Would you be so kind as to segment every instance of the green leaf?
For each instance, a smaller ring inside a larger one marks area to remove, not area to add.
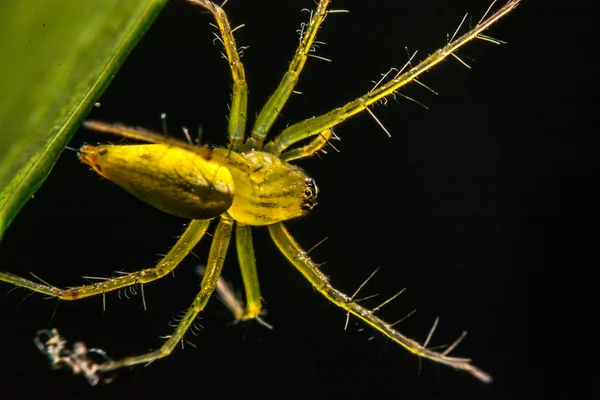
[[[0,237],[27,201],[42,184],[62,151],[128,55],[168,0],[27,0],[27,1],[0,1]]]

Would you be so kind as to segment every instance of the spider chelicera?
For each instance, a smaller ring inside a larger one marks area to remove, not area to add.
[[[332,128],[356,114],[366,111],[374,117],[368,107],[394,93],[449,56],[458,57],[454,52],[475,38],[497,43],[501,42],[482,33],[516,7],[520,0],[510,0],[493,13],[492,4],[478,23],[464,34],[458,35],[459,27],[445,46],[414,66],[409,61],[401,70],[388,74],[367,94],[322,115],[291,125],[265,143],[278,114],[290,96],[315,43],[317,31],[327,15],[337,11],[328,9],[329,0],[320,0],[301,32],[300,43],[280,84],[259,113],[250,132],[246,133],[248,91],[243,67],[230,24],[223,8],[207,0],[188,0],[212,13],[219,31],[218,39],[223,45],[233,79],[233,89],[228,126],[229,144],[227,148],[212,149],[137,128],[92,121],[85,122],[84,127],[151,144],[83,146],[78,152],[79,158],[99,174],[121,186],[132,194],[165,212],[192,220],[185,231],[167,255],[154,267],[111,278],[92,284],[64,289],[33,281],[0,271],[0,280],[43,294],[65,300],[75,300],[137,285],[143,285],[170,274],[204,236],[212,220],[217,223],[199,292],[172,333],[158,350],[113,361],[99,349],[88,349],[81,343],[69,349],[56,330],[41,331],[35,343],[50,357],[55,366],[68,366],[75,372],[84,374],[93,385],[99,382],[103,372],[138,364],[146,364],[170,354],[184,336],[215,290],[227,297],[228,290],[221,285],[220,274],[234,230],[238,259],[245,288],[246,305],[230,300],[229,307],[237,320],[260,319],[262,306],[251,232],[252,226],[266,226],[274,243],[289,262],[328,300],[416,355],[469,373],[486,383],[492,380],[488,374],[471,364],[470,359],[448,355],[464,337],[465,333],[440,353],[427,347],[435,326],[423,344],[408,338],[375,314],[381,306],[371,309],[363,307],[356,299],[357,292],[350,297],[336,289],[286,229],[284,222],[303,215],[315,206],[318,191],[315,182],[302,170],[289,162],[312,156],[328,144],[333,135]]]

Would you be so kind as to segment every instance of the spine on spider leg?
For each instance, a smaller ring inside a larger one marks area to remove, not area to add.
[[[467,358],[451,357],[447,356],[448,352],[440,353],[434,351],[426,348],[427,341],[422,344],[406,336],[394,329],[392,324],[386,322],[378,317],[374,314],[377,309],[368,309],[362,306],[346,295],[333,287],[323,275],[324,280],[321,289],[317,288],[322,294],[332,302],[347,311],[397,343],[412,353],[418,356],[429,359],[435,362],[447,365],[453,368],[463,370],[470,373],[477,378],[486,383],[490,383],[492,379],[490,375],[470,363],[471,360]],[[458,341],[450,347],[454,348],[458,343]]]

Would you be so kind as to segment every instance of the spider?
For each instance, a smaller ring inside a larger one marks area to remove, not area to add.
[[[233,89],[228,125],[229,145],[225,148],[212,148],[194,144],[186,132],[187,142],[142,129],[94,121],[85,121],[85,128],[143,142],[146,144],[84,146],[78,150],[78,158],[100,175],[114,182],[144,201],[167,213],[192,220],[177,242],[156,266],[86,285],[64,289],[26,279],[6,272],[0,272],[0,280],[49,296],[65,300],[75,300],[106,293],[135,285],[143,286],[172,272],[193,249],[206,233],[213,219],[216,224],[200,290],[172,333],[158,350],[113,361],[100,349],[88,349],[80,342],[70,349],[56,330],[41,330],[35,343],[51,360],[54,366],[67,366],[77,373],[83,373],[91,384],[99,383],[103,373],[127,366],[149,363],[169,355],[191,327],[215,290],[224,297],[236,320],[260,320],[262,305],[252,239],[251,227],[266,226],[274,243],[288,261],[328,300],[417,356],[467,372],[484,382],[492,382],[490,375],[473,365],[469,359],[449,355],[464,337],[465,332],[451,345],[439,352],[427,347],[437,324],[437,319],[425,342],[420,343],[400,333],[394,326],[375,315],[385,303],[371,309],[362,306],[357,298],[358,290],[351,297],[336,289],[287,230],[285,221],[305,215],[316,205],[317,185],[304,171],[290,162],[312,156],[324,148],[335,135],[331,129],[354,115],[366,111],[378,122],[368,107],[389,97],[449,56],[458,58],[455,51],[476,38],[500,44],[501,42],[482,33],[516,7],[520,0],[510,0],[493,13],[493,3],[476,25],[463,34],[458,35],[462,22],[445,46],[414,66],[410,59],[402,69],[389,73],[368,93],[322,115],[293,124],[267,140],[274,122],[293,91],[302,70],[315,45],[317,32],[327,15],[339,11],[329,9],[329,0],[320,0],[300,33],[300,42],[287,71],[275,91],[259,113],[250,132],[246,133],[248,91],[244,69],[229,21],[222,7],[208,0],[187,0],[208,10],[214,18],[219,32],[216,39],[223,45],[233,80]],[[245,290],[246,304],[234,300],[220,278],[224,260],[234,232],[237,255]]]

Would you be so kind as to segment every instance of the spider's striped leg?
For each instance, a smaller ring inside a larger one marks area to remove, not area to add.
[[[126,366],[130,366],[143,363],[146,364],[169,355],[182,339],[187,331],[193,323],[199,312],[203,310],[216,287],[220,276],[232,233],[233,220],[228,217],[222,217],[215,231],[213,240],[210,251],[206,269],[201,284],[201,288],[199,292],[196,296],[192,305],[186,312],[184,316],[179,322],[174,331],[160,348],[142,355],[126,357],[117,361],[111,361],[98,365],[97,371],[108,371],[117,369]]]
[[[331,137],[337,138],[333,133],[333,129],[327,129],[322,132],[311,140],[309,143],[304,146],[287,151],[281,154],[280,158],[284,161],[288,162],[294,160],[309,157],[313,155],[327,145],[331,139]]]
[[[404,72],[400,73],[389,81],[361,97],[329,112],[329,113],[295,124],[283,130],[281,134],[265,146],[264,150],[277,155],[295,143],[318,134],[326,129],[331,128],[341,123],[348,118],[365,110],[374,103],[392,94],[402,87],[412,82],[418,77],[450,56],[460,48],[475,39],[479,39],[493,42],[497,44],[501,43],[481,34],[517,6],[520,0],[510,0],[497,11],[485,19],[481,20],[477,25],[461,36],[451,41],[445,46],[433,53],[417,65]]]
[[[210,220],[193,220],[170,251],[154,268],[150,268],[103,280],[97,283],[64,289],[36,282],[5,272],[0,272],[0,280],[27,289],[64,300],[76,300],[109,292],[137,284],[145,284],[161,278],[173,271],[192,250],[204,235],[209,225]]]
[[[351,298],[333,287],[327,278],[294,239],[281,222],[268,226],[270,234],[276,245],[283,254],[305,277],[311,284],[329,300],[337,306],[352,314],[378,331],[402,346],[412,353],[417,355],[454,368],[468,372],[484,382],[491,382],[492,378],[486,373],[470,363],[470,359],[453,357],[447,355],[457,345],[457,341],[442,353],[436,352],[425,347],[427,343],[421,344],[416,341],[405,336],[393,328],[393,324],[385,322],[374,314],[375,310],[366,309]]]
[[[306,30],[302,29],[300,43],[296,51],[288,69],[276,90],[263,107],[258,116],[252,130],[251,136],[248,140],[247,147],[252,148],[260,149],[265,138],[278,115],[292,93],[311,50],[315,40],[317,32],[321,24],[326,17],[329,0],[320,0],[316,10],[312,13]]]
[[[229,124],[229,130],[230,146],[233,150],[237,150],[243,143],[247,114],[247,105],[248,89],[245,77],[245,73],[235,41],[231,27],[226,14],[222,8],[210,1],[204,0],[189,0],[191,3],[199,5],[209,10],[213,15],[217,24],[221,36],[220,40],[223,44],[227,59],[229,63],[233,80],[232,100],[230,109]]]

